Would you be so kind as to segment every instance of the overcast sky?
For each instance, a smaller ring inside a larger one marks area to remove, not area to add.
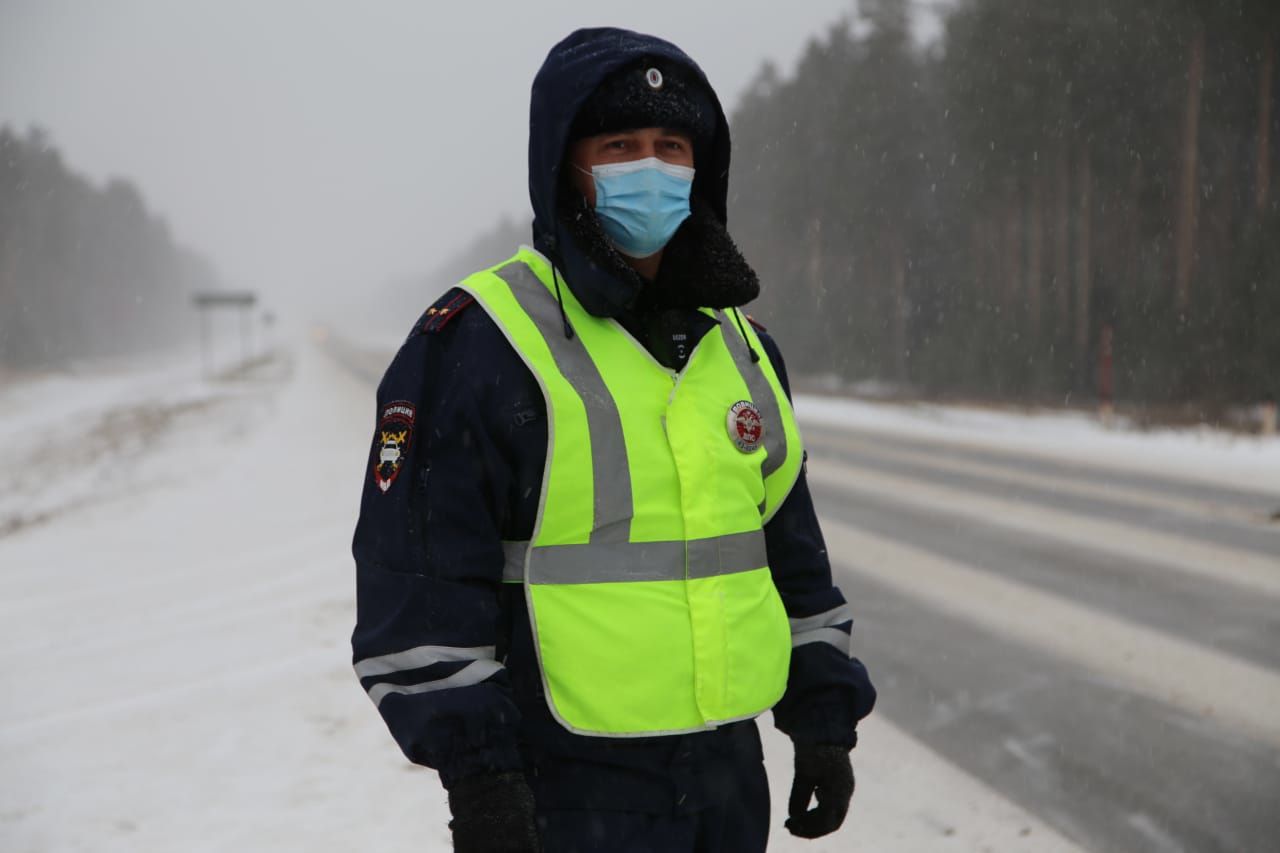
[[[701,63],[730,113],[763,61],[770,58],[789,74],[808,40],[854,8],[852,0],[701,2],[682,0],[622,2],[316,2],[312,0],[112,0],[0,0],[0,124],[44,126],[72,167],[99,181],[109,176],[124,176],[138,184],[152,209],[167,217],[179,239],[215,260],[229,285],[316,296],[374,287],[394,276],[424,271],[504,215],[527,219],[526,160],[528,96],[532,78],[552,44],[579,26],[618,25],[658,34],[677,43]]]

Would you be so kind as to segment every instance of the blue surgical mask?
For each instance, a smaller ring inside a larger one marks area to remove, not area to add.
[[[690,214],[689,201],[695,170],[651,157],[634,161],[593,166],[591,172],[594,181],[596,196],[595,212],[607,236],[620,252],[634,258],[646,258],[661,250],[669,241],[679,226]]]

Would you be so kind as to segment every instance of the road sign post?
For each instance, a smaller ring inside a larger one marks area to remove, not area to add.
[[[197,292],[193,297],[193,303],[200,313],[201,319],[201,339],[203,372],[206,377],[212,374],[214,365],[212,311],[220,309],[232,309],[240,311],[240,354],[242,363],[248,363],[250,356],[250,311],[258,302],[257,294],[251,292],[215,291]]]

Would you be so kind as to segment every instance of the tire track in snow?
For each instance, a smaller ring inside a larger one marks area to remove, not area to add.
[[[1149,531],[1120,523],[1038,508],[1030,505],[977,495],[962,489],[925,483],[908,477],[892,475],[831,461],[814,459],[808,467],[809,480],[865,495],[876,500],[926,508],[983,524],[1012,528],[1075,547],[1089,548],[1126,558],[1157,562],[1173,570],[1237,585],[1245,590],[1280,598],[1280,561],[1267,556],[1209,544],[1187,537]]]
[[[1219,718],[1209,718],[1148,697],[1110,673],[1096,671],[1059,646],[1092,642],[1092,637],[1051,637],[1055,648],[1018,639],[1003,627],[1011,608],[982,600],[983,591],[959,584],[941,590],[904,555],[850,550],[829,514],[823,514],[835,572],[855,614],[854,651],[867,664],[881,694],[876,713],[1094,853],[1130,853],[1151,848],[1146,829],[1165,833],[1198,853],[1226,853],[1265,848],[1280,831],[1272,793],[1280,788],[1280,750],[1230,728]],[[1181,667],[1166,674],[1171,681],[1183,673],[1191,690],[1199,673]],[[926,804],[936,794],[924,788],[911,789]],[[1034,626],[1036,613],[1017,613],[1012,617]],[[1130,820],[1135,813],[1148,816],[1141,829]]]
[[[972,523],[970,519],[931,509],[874,500],[866,495],[812,481],[811,488],[817,505],[828,515],[847,519],[880,535],[967,564],[1131,622],[1135,622],[1268,668],[1280,670],[1280,611],[1273,599],[1199,576],[1173,572],[1155,562],[1134,560],[1091,549],[1070,547],[1012,528]]]
[[[1161,702],[1172,704],[1193,715],[1209,718],[1280,749],[1280,717],[1273,711],[1280,706],[1280,673],[1123,620],[969,566],[884,538],[841,521],[822,519],[829,552],[844,565],[856,554],[858,571],[932,606],[986,627],[1019,644],[1027,644],[1075,662]]]
[[[809,447],[821,458],[829,457],[858,466],[976,491],[989,495],[1031,502],[1044,507],[1096,517],[1113,519],[1255,552],[1280,559],[1280,525],[1272,523],[1262,511],[1245,511],[1205,500],[1190,499],[1110,482],[1049,475],[1042,471],[1026,470],[1014,464],[991,464],[959,458],[938,449],[915,449],[908,451],[894,445],[852,435],[839,436],[823,433],[819,441]]]

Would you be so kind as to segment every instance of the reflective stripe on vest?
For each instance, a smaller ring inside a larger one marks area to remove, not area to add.
[[[700,540],[546,546],[528,553],[529,542],[504,542],[504,582],[520,582],[524,580],[526,560],[539,565],[532,574],[539,579],[535,582],[556,584],[678,580],[709,577],[747,571],[767,565],[766,545],[762,530]]]
[[[754,331],[738,328],[721,312],[706,312],[719,323],[696,345],[683,372],[665,370],[614,320],[589,316],[563,284],[564,314],[575,333],[567,337],[548,262],[532,250],[524,249],[512,260],[462,282],[494,320],[540,384],[548,411],[548,451],[533,541],[504,543],[504,580],[524,583],[548,705],[557,719],[573,732],[598,735],[639,736],[700,730],[758,714],[775,704],[785,687],[792,633],[767,566],[763,524],[783,501],[798,476],[802,452],[790,405]],[[754,404],[765,427],[755,453],[739,451],[729,436],[728,413],[742,399]],[[749,346],[762,357],[751,363]]]

